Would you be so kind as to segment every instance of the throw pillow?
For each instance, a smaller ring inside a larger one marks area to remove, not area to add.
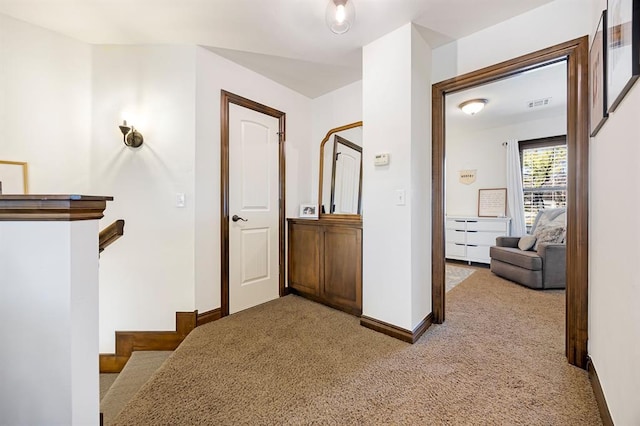
[[[535,219],[533,224],[532,229],[535,229],[539,226],[559,226],[566,225],[566,208],[555,208],[553,209],[543,209],[539,211]]]
[[[532,248],[536,242],[536,237],[532,235],[525,235],[520,238],[518,244],[519,249],[525,251],[532,249]]]
[[[562,243],[564,240],[565,226],[538,226],[533,234],[537,238],[533,249],[537,251],[538,243]]]

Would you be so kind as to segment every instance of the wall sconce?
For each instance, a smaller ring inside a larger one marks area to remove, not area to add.
[[[329,0],[326,11],[326,21],[327,25],[332,32],[336,34],[342,34],[347,32],[351,27],[355,19],[355,8],[352,0]]]
[[[127,126],[127,121],[123,119],[123,123],[119,127],[123,135],[123,141],[125,145],[131,147],[136,148],[140,147],[143,143],[144,139],[142,134],[137,131],[133,126]]]
[[[488,102],[488,99],[472,99],[464,102],[459,105],[459,108],[465,113],[469,115],[474,115],[482,110]]]

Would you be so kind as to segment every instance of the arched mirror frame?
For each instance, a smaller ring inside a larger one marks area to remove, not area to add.
[[[318,204],[319,218],[344,219],[362,219],[362,214],[336,214],[324,213],[322,212],[323,198],[323,188],[324,178],[323,174],[324,170],[324,150],[326,143],[330,140],[332,135],[339,132],[363,126],[363,121],[360,121],[331,129],[327,133],[320,145],[319,170],[319,179]],[[360,175],[360,189],[362,186],[362,172]],[[363,196],[360,190],[359,199]]]

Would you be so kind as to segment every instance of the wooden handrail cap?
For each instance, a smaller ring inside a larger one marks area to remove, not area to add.
[[[30,194],[28,195],[0,195],[0,221],[61,221],[94,220],[102,218],[107,201],[112,201],[114,197],[73,194]]]

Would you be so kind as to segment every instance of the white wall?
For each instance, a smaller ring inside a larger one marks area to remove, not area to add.
[[[446,172],[445,176],[446,188],[446,214],[454,216],[477,215],[478,188],[501,188],[506,187],[506,148],[501,144],[509,139],[528,140],[566,134],[566,117],[563,113],[554,117],[518,123],[512,125],[469,132],[458,132],[453,129],[448,130],[446,138]],[[477,170],[476,181],[470,185],[466,185],[459,182],[459,171],[468,169]]]
[[[85,193],[89,188],[89,149],[91,118],[91,50],[88,45],[38,27],[5,16],[0,14],[0,160],[28,161],[30,193]]]
[[[100,272],[100,352],[114,351],[114,330],[173,330],[175,326],[175,311],[194,311],[194,227],[195,89],[195,47],[171,46],[93,46],[93,104],[91,170],[93,191],[115,196],[100,223],[103,228],[116,219],[125,219],[125,236],[102,254]],[[137,149],[124,146],[118,125],[124,111],[132,112],[130,121],[145,137],[145,143]],[[186,207],[178,209],[175,205],[176,193],[186,193]]]
[[[554,0],[554,1],[528,12],[433,50],[433,82],[437,82],[526,54],[589,34],[594,30],[591,6],[595,0]]]
[[[411,324],[414,329],[432,310],[431,262],[424,260],[431,258],[431,202],[432,198],[431,187],[432,164],[431,135],[431,84],[432,50],[418,32],[416,28],[412,25],[411,30],[411,139],[411,190],[409,195],[411,210],[411,250],[412,262],[411,307]]]
[[[286,217],[297,217],[299,204],[309,199],[309,192],[314,173],[310,164],[311,152],[316,146],[311,137],[311,100],[304,96],[215,54],[206,49],[198,47],[196,51],[197,68],[196,103],[196,184],[196,209],[195,272],[196,276],[195,293],[195,306],[201,313],[220,306],[220,97],[220,89],[225,90],[266,105],[286,113]]]
[[[635,262],[640,258],[640,249],[637,242],[640,238],[640,228],[635,226],[640,208],[640,176],[636,173],[640,151],[637,137],[640,132],[640,122],[637,115],[640,110],[640,83],[636,83],[617,109],[611,114],[598,134],[590,142],[590,167],[589,288],[589,353],[596,369],[615,425],[640,425],[640,406],[637,399],[640,394],[640,369],[637,364],[640,354],[640,280]],[[606,7],[606,1],[598,0],[592,22],[592,31],[596,29],[600,11]]]
[[[0,384],[0,424],[44,425],[49,424],[85,425],[98,424],[99,405],[97,316],[98,294],[98,262],[96,249],[98,242],[98,228],[96,220],[67,222],[0,221],[0,269],[2,273],[0,289],[0,334],[3,340],[0,362],[3,366]]]
[[[428,223],[429,187],[426,177],[429,173],[429,137],[428,112],[429,59],[430,50],[410,23],[363,47],[363,212],[363,315],[410,330],[431,310],[431,302],[425,298],[430,286],[427,268],[422,268],[414,262],[428,263],[430,239],[425,230],[429,225],[416,225],[416,219]],[[379,153],[390,153],[390,165],[374,167],[374,156]],[[405,190],[405,205],[396,205],[396,190]],[[393,247],[393,251],[384,250],[383,247]]]

